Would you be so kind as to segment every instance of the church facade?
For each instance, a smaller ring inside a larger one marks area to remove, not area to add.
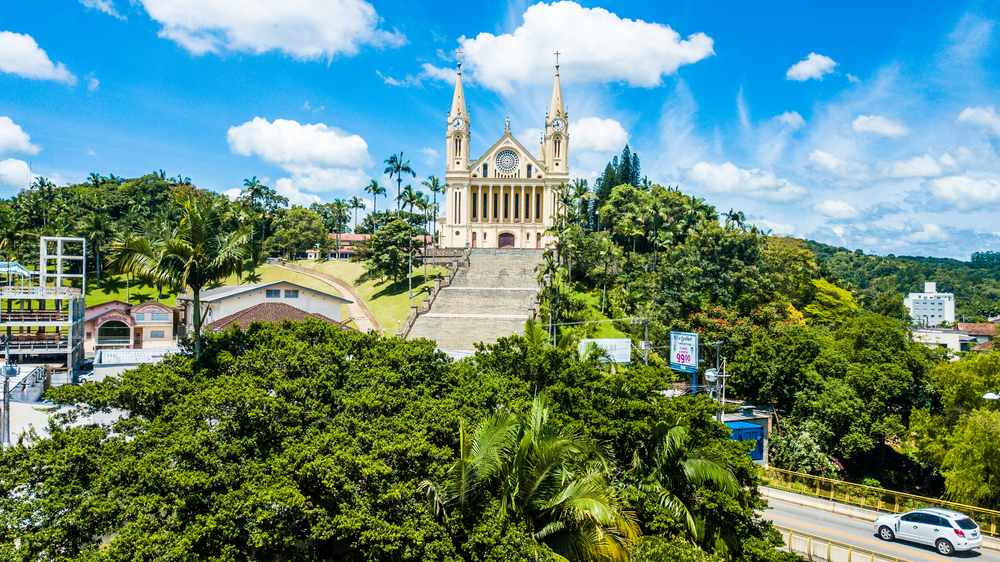
[[[509,118],[502,136],[478,158],[473,160],[469,155],[471,122],[466,106],[459,63],[452,106],[447,118],[446,213],[440,220],[440,245],[449,248],[520,248],[543,249],[554,240],[544,232],[552,225],[556,204],[555,186],[569,182],[568,158],[569,144],[569,123],[562,95],[557,63],[554,87],[543,135],[535,156],[511,135]]]

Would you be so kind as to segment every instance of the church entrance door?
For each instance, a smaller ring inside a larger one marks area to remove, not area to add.
[[[509,233],[501,233],[498,238],[499,248],[513,248],[515,244],[515,238],[513,234]]]

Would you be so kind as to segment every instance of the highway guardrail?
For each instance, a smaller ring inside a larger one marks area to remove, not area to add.
[[[805,557],[811,561],[819,560],[829,562],[908,562],[907,560],[839,542],[776,525],[775,529],[779,531],[789,551]]]
[[[937,507],[956,511],[967,515],[978,524],[983,534],[993,536],[1000,534],[1000,511],[976,507],[938,499],[925,497],[781,469],[770,467],[764,469],[770,487],[878,511],[892,513],[900,513],[927,507]]]

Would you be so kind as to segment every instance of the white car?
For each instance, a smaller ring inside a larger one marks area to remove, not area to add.
[[[950,555],[957,551],[966,551],[978,548],[982,545],[981,533],[977,524],[964,514],[940,508],[923,508],[903,514],[882,515],[875,520],[874,529],[881,539],[888,541],[899,539],[932,546],[942,555]]]

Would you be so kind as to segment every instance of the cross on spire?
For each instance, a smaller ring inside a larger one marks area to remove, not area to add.
[[[461,48],[458,48],[455,52],[458,57],[458,66],[460,69],[462,62],[461,64],[461,60],[463,52]]]
[[[561,53],[558,50],[554,53],[556,57],[556,68],[558,71],[559,65],[559,57]]]

